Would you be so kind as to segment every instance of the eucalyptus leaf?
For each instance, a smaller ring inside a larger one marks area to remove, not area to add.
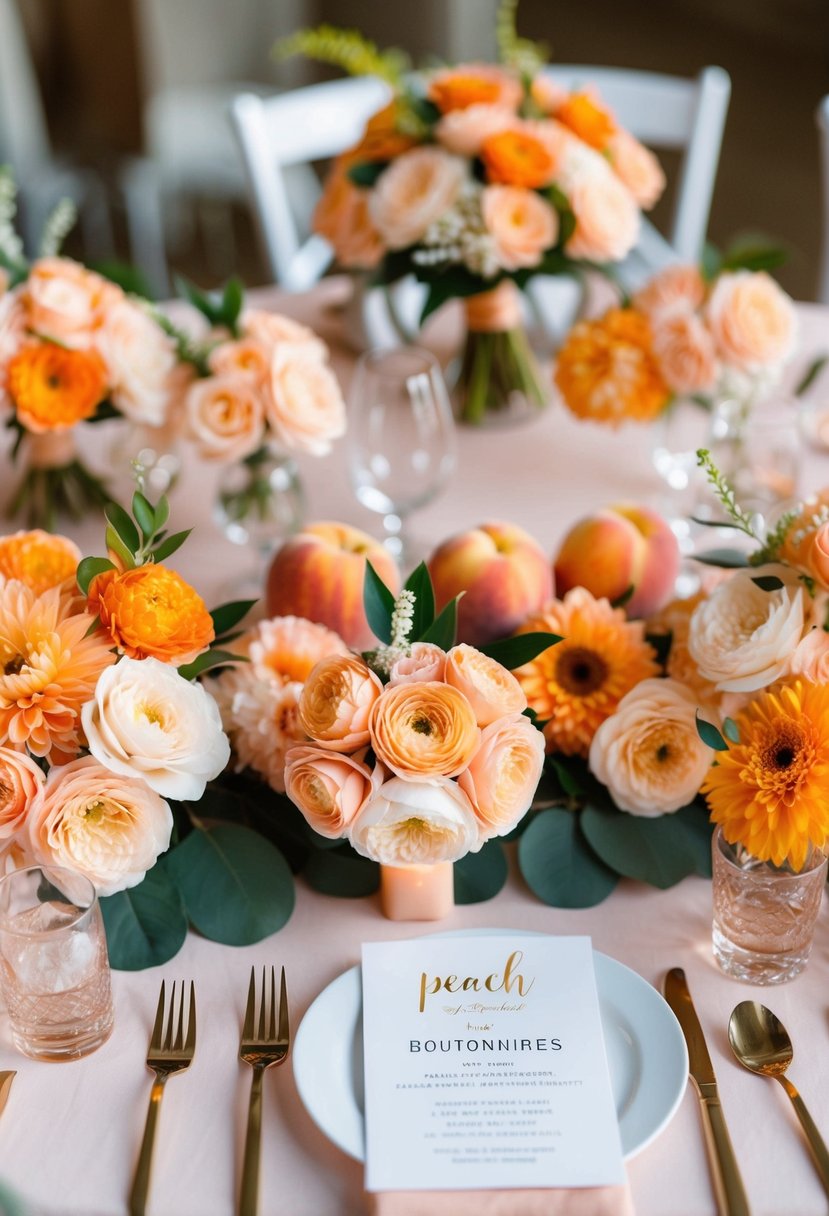
[[[562,641],[561,636],[545,631],[534,631],[485,644],[479,647],[482,652],[511,670],[530,662],[552,646]]]
[[[377,863],[359,855],[348,845],[335,848],[312,852],[302,872],[304,878],[313,889],[322,894],[345,898],[357,898],[370,895],[378,890],[380,882],[380,871]]]
[[[469,853],[453,864],[455,904],[460,905],[478,903],[491,899],[502,889],[506,882],[508,874],[508,865],[506,856],[499,840],[492,840],[484,845],[478,853]]]
[[[163,964],[176,955],[184,942],[188,926],[181,894],[166,869],[171,853],[157,863],[137,886],[101,899],[100,905],[106,931],[109,960],[113,969],[134,971]]]
[[[728,740],[735,743],[740,743],[740,732],[737,723],[730,717],[726,717],[723,722],[723,733]]]
[[[696,726],[698,735],[704,744],[716,751],[728,751],[728,745],[717,727],[710,722],[700,717],[700,711],[696,710]]]
[[[363,597],[364,609],[369,626],[378,640],[386,644],[391,643],[391,621],[395,600],[393,594],[377,573],[370,561],[367,560],[364,578]]]
[[[707,814],[698,806],[691,806],[675,813],[652,817],[629,814],[618,810],[587,806],[581,816],[582,830],[591,847],[607,866],[627,877],[645,882],[660,889],[667,889],[690,874],[699,873],[704,849],[710,854],[710,831],[707,827]],[[702,832],[694,823],[695,819],[702,822]],[[706,830],[708,834],[708,844],[704,843]]]
[[[409,637],[411,642],[418,641],[435,620],[435,601],[432,581],[425,563],[421,562],[406,581],[405,588],[413,593],[415,600],[413,621]]]
[[[566,809],[551,809],[540,812],[533,818],[518,844],[519,865],[525,881],[537,897],[550,906],[566,908],[587,908],[602,902],[618,883],[618,876],[597,857],[583,835],[577,814]]]
[[[431,643],[447,651],[455,645],[457,629],[457,607],[459,596],[449,601],[420,639],[421,641]]]
[[[749,562],[745,554],[738,550],[720,548],[693,555],[694,560],[704,564],[720,568],[735,569],[748,567]]]
[[[109,570],[116,569],[109,558],[91,557],[82,559],[77,568],[77,584],[84,595],[88,594],[89,585],[96,576]]]
[[[794,390],[794,396],[802,396],[811,386],[820,374],[829,360],[829,355],[822,354],[813,360]]]

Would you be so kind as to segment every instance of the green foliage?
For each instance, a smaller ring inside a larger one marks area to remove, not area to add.
[[[784,587],[783,580],[775,575],[768,575],[764,576],[753,576],[751,580],[754,583],[762,590],[769,592],[779,590]]]
[[[337,28],[329,24],[322,24],[312,29],[303,29],[277,41],[272,50],[273,57],[280,61],[299,55],[341,68],[346,74],[376,76],[388,82],[397,93],[403,89],[403,79],[410,66],[408,57],[400,50],[394,48],[382,50],[357,30]]]
[[[748,270],[753,272],[768,271],[778,268],[788,260],[790,251],[785,247],[774,242],[763,234],[746,233],[734,238],[721,259],[720,271]]]
[[[749,566],[747,555],[739,550],[723,548],[718,548],[694,555],[692,560],[718,568],[733,569],[745,568]]]
[[[419,640],[433,644],[445,650],[449,650],[455,645],[457,630],[457,609],[458,597],[448,602]]]
[[[369,626],[376,637],[384,644],[389,644],[391,640],[391,620],[395,601],[392,593],[377,573],[370,561],[366,561],[363,594],[364,609]]]
[[[806,372],[795,388],[794,392],[796,396],[800,396],[806,393],[818,377],[829,360],[829,355],[823,354],[814,359],[808,368]]]
[[[707,449],[697,449],[697,465],[704,469],[708,480],[721,504],[735,527],[757,542],[759,539],[752,525],[750,516],[742,509],[736,501],[735,493],[733,489],[716,465]]]
[[[716,751],[728,751],[728,745],[720,731],[715,725],[700,717],[700,711],[696,710],[696,726],[698,735],[704,744]]]
[[[302,872],[304,878],[313,889],[322,894],[345,898],[357,898],[371,895],[379,889],[379,864],[357,854],[349,844],[334,841],[336,847],[312,851]]]
[[[542,653],[562,640],[561,636],[545,631],[533,631],[479,646],[482,652],[511,670],[530,662]]]
[[[108,952],[111,965],[115,970],[138,970],[163,964],[176,955],[184,942],[188,926],[181,896],[166,867],[166,859],[162,857],[137,886],[99,900],[106,930]]]
[[[485,844],[478,853],[470,853],[455,863],[453,869],[455,903],[461,905],[483,902],[494,897],[505,885],[508,874],[508,866],[506,856],[499,840],[495,839]]]
[[[723,722],[723,733],[728,740],[735,743],[740,743],[740,732],[737,723],[730,717],[726,717]]]
[[[516,19],[519,0],[500,0],[496,18],[496,41],[499,59],[502,64],[524,77],[532,78],[550,57],[550,52],[547,45],[517,36]]]
[[[519,864],[523,877],[534,894],[546,904],[564,908],[590,908],[603,901],[617,885],[618,875],[598,858],[584,837],[577,814],[568,810],[555,808],[540,812],[531,820],[518,845]]]
[[[235,337],[239,337],[238,323],[244,301],[244,289],[241,280],[235,276],[228,280],[221,292],[204,292],[182,276],[176,276],[175,284],[178,294],[196,308],[205,318],[211,326],[226,329]]]
[[[77,573],[77,581],[79,588],[84,595],[88,594],[89,585],[96,576],[108,570],[116,569],[109,558],[99,558],[91,557],[82,559],[78,566]]]
[[[414,612],[410,634],[411,640],[417,640],[421,638],[432,624],[435,617],[435,603],[434,590],[427,566],[422,561],[406,581],[405,589],[411,591],[415,598]]]
[[[380,176],[388,166],[388,161],[379,160],[358,163],[350,166],[347,171],[347,176],[354,185],[363,188],[370,188],[374,186]]]
[[[711,828],[704,804],[693,803],[675,812],[650,818],[621,812],[615,808],[588,806],[581,815],[581,827],[585,837],[594,852],[604,863],[623,876],[645,882],[660,889],[671,887],[690,874],[710,875]]]

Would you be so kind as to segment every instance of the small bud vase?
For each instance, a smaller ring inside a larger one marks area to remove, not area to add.
[[[388,919],[398,921],[429,921],[442,919],[454,909],[454,885],[453,866],[451,862],[442,862],[431,865],[380,866],[380,900],[383,913]]]
[[[77,520],[94,511],[102,511],[111,500],[104,483],[87,469],[77,454],[74,429],[65,429],[36,433],[24,432],[21,442],[21,455],[26,468],[6,511],[8,518],[21,518],[27,527],[56,531],[61,517]]]
[[[304,494],[297,466],[293,458],[273,445],[267,444],[242,461],[228,467],[221,476],[214,511],[215,519],[229,540],[236,544],[249,546],[258,551],[262,558],[267,558],[290,535],[299,530],[304,518]]]

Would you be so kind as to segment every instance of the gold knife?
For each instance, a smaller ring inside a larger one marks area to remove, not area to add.
[[[8,1098],[12,1083],[16,1075],[16,1071],[0,1071],[0,1114],[4,1109]]]
[[[663,994],[678,1020],[688,1047],[690,1076],[698,1093],[701,1107],[706,1148],[711,1169],[719,1216],[750,1216],[750,1210],[727,1129],[718,1094],[716,1078],[698,1017],[694,1008],[684,971],[680,968],[673,968],[666,974]]]

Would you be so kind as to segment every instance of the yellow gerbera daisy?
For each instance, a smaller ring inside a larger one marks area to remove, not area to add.
[[[800,681],[762,693],[735,717],[741,740],[720,754],[701,788],[707,797],[713,821],[721,825],[726,841],[742,844],[754,857],[781,865],[788,861],[795,870],[801,869],[806,860],[810,845],[822,849],[829,835],[829,686]]]
[[[595,599],[585,588],[577,587],[568,592],[562,600],[553,600],[540,615],[528,619],[518,632],[547,631],[561,635],[564,640],[514,672],[522,686],[529,705],[541,719],[549,719],[544,729],[548,751],[587,756],[593,737],[601,723],[615,711],[621,698],[640,681],[660,673],[653,651],[645,640],[643,622],[628,622],[622,610],[613,608],[607,599]]]

